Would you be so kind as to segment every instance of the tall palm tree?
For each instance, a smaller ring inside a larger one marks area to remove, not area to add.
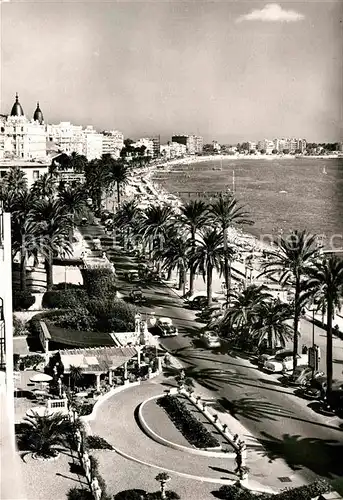
[[[28,185],[26,174],[19,167],[15,166],[10,168],[3,179],[6,186],[6,193],[9,198],[14,195],[20,192],[27,191]]]
[[[196,234],[199,230],[204,228],[207,222],[208,208],[207,204],[200,200],[191,200],[180,208],[181,212],[180,217],[180,222],[182,227],[187,228],[190,233],[190,246],[193,252],[195,251],[196,243]],[[190,271],[189,296],[193,295],[194,291],[194,286],[195,272],[192,264],[190,267]]]
[[[69,432],[69,423],[61,413],[54,413],[56,414],[41,416],[35,413],[33,417],[24,417],[25,424],[24,431],[21,437],[22,441],[26,445],[28,450],[35,452],[39,457],[48,458],[55,455],[55,446],[66,446],[66,437]]]
[[[207,286],[207,301],[209,307],[212,302],[212,290],[213,270],[215,269],[219,273],[221,273],[223,269],[223,239],[222,234],[215,230],[208,229],[202,232],[201,237],[196,240],[197,245],[194,252],[191,249],[190,261],[194,268],[195,272],[199,270],[200,271]]]
[[[34,183],[31,188],[32,194],[36,197],[50,198],[54,196],[55,190],[55,180],[52,174],[48,173],[44,173],[39,179],[37,179]]]
[[[292,327],[285,322],[293,317],[293,311],[289,304],[282,303],[279,299],[261,302],[256,309],[257,317],[257,321],[252,324],[252,336],[254,340],[257,340],[257,344],[260,345],[262,341],[266,339],[268,344],[268,348],[273,349],[278,345],[285,347],[286,341],[292,338]]]
[[[318,309],[326,310],[327,318],[327,354],[326,361],[327,383],[327,396],[330,395],[332,388],[333,365],[332,352],[332,324],[334,316],[335,308],[341,308],[343,293],[343,261],[334,256],[330,256],[317,261],[308,269],[308,276],[306,283],[307,293],[314,296],[318,304]]]
[[[166,241],[166,232],[174,220],[175,214],[174,210],[171,206],[167,205],[162,206],[158,205],[151,205],[144,211],[143,211],[141,223],[141,233],[144,239],[148,241],[151,252],[157,242],[161,248],[163,247]]]
[[[97,159],[89,162],[85,165],[85,187],[88,194],[92,199],[94,207],[98,211],[101,207],[102,197],[104,190],[108,188],[109,182],[108,172],[101,161]]]
[[[177,269],[179,273],[179,290],[185,294],[186,274],[189,264],[189,244],[186,239],[179,236],[177,236],[177,230],[174,234],[168,233],[168,239],[165,247],[158,249],[155,255],[155,258],[161,259],[163,263],[162,268],[170,271]]]
[[[316,236],[310,235],[305,231],[300,232],[296,230],[277,241],[277,249],[268,252],[270,260],[264,264],[262,274],[275,278],[279,275],[279,281],[282,285],[291,284],[294,288],[294,312],[293,335],[293,370],[297,365],[298,343],[298,330],[302,307],[304,306],[302,295],[303,283],[306,277],[307,272],[310,266],[318,255],[318,249],[316,245]]]
[[[110,182],[115,182],[117,191],[117,199],[118,207],[120,207],[120,196],[121,188],[127,184],[129,177],[129,170],[127,166],[123,161],[119,160],[115,161],[115,159],[110,166],[109,176]]]
[[[128,201],[124,201],[118,211],[115,213],[113,221],[116,228],[120,229],[124,229],[126,232],[127,241],[130,242],[130,236],[137,236],[139,232],[139,223],[142,217],[142,211],[135,200]]]
[[[71,225],[71,218],[64,207],[59,200],[55,200],[41,199],[34,202],[31,214],[32,221],[36,223],[37,252],[43,255],[45,259],[45,265],[47,277],[47,289],[50,290],[53,284],[53,257],[60,254],[72,254],[72,248],[69,236],[69,232]]]
[[[231,261],[229,256],[234,254],[228,245],[228,229],[235,225],[251,225],[252,221],[248,219],[248,213],[244,211],[244,207],[240,206],[234,196],[228,193],[227,195],[222,195],[214,202],[209,206],[210,219],[219,226],[222,232],[224,244],[224,273],[227,297],[229,298],[231,286]]]
[[[220,324],[220,330],[225,336],[229,331],[234,330],[240,334],[244,335],[248,340],[251,336],[253,325],[257,320],[259,308],[267,301],[272,297],[265,286],[250,285],[247,288],[240,292],[231,292],[230,297],[231,298],[230,305],[225,314]]]
[[[63,206],[65,207],[67,213],[71,214],[72,224],[75,225],[75,218],[81,216],[86,206],[87,196],[83,186],[78,186],[74,188],[67,185],[58,193],[58,198]]]

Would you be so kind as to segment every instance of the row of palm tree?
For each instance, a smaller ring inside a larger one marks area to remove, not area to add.
[[[1,180],[0,189],[0,198],[6,211],[11,212],[12,246],[12,255],[14,259],[19,254],[20,266],[20,290],[26,292],[26,278],[27,262],[31,256],[37,264],[39,256],[44,257],[47,280],[47,288],[50,289],[52,285],[52,272],[53,258],[58,255],[69,255],[72,250],[72,229],[75,223],[75,217],[82,212],[86,204],[87,194],[82,186],[73,187],[65,186],[58,191],[56,177],[49,173],[42,176],[28,189],[26,176],[21,169],[13,166]]]

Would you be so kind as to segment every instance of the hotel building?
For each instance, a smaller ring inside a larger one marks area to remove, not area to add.
[[[102,134],[103,138],[102,143],[102,154],[110,154],[113,158],[118,159],[120,158],[120,153],[124,146],[124,136],[121,132],[117,131],[103,131]]]

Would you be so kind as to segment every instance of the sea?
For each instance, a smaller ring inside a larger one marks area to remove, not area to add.
[[[318,236],[324,247],[337,249],[343,247],[343,158],[332,159],[304,158],[251,159],[217,159],[184,165],[180,164],[157,170],[152,179],[166,190],[179,196],[182,200],[197,199],[214,200],[218,193],[234,190],[235,195],[240,204],[244,206],[254,224],[246,227],[244,231],[262,239],[275,239],[293,230],[305,230]]]

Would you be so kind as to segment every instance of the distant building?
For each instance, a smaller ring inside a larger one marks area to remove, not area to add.
[[[82,154],[86,157],[88,161],[101,158],[103,151],[103,134],[99,133],[90,125],[84,129],[83,134],[83,150]]]
[[[46,158],[43,160],[37,161],[18,159],[6,159],[0,160],[0,180],[4,177],[10,168],[15,166],[20,168],[24,172],[26,176],[29,189],[33,184],[34,182],[40,178],[43,174],[48,173],[51,162],[51,158]]]
[[[338,150],[341,152],[343,152],[343,141],[342,141],[338,143]]]
[[[275,148],[274,141],[266,139],[263,140],[258,142],[258,144],[257,148],[260,152],[263,150],[264,150],[266,154],[271,154],[272,152]]]
[[[103,138],[102,147],[102,154],[110,154],[112,157],[117,159],[120,158],[120,153],[124,146],[124,136],[121,132],[117,131],[102,131]]]
[[[142,147],[143,145],[145,148],[145,156],[150,156],[151,158],[154,157],[154,148],[155,150],[154,140],[150,138],[141,138],[133,144],[132,145],[133,147],[138,148]]]
[[[214,152],[219,152],[221,151],[221,147],[219,143],[218,142],[214,140],[213,142],[212,140],[212,147]]]
[[[252,151],[256,151],[257,147],[257,146],[256,142],[254,142],[248,141],[248,148],[249,152]]]
[[[153,157],[155,158],[159,157],[160,153],[160,136],[155,136],[157,137],[152,138],[153,144]]]
[[[173,136],[172,137],[172,142],[174,142],[185,145],[186,147],[187,154],[193,155],[202,153],[203,147],[203,139],[201,136],[189,135],[175,135]]]
[[[31,122],[25,115],[22,107],[19,101],[18,94],[16,94],[15,102],[12,108],[10,115],[1,115],[0,120],[0,159],[8,158],[9,159],[19,158],[25,160],[44,159],[46,156],[46,129],[42,112],[38,103]]]
[[[79,154],[83,154],[84,148],[84,136],[82,126],[74,125],[69,122],[61,122],[60,124],[54,125],[47,125],[48,147],[50,143],[55,145],[61,152],[68,154],[75,152]]]

